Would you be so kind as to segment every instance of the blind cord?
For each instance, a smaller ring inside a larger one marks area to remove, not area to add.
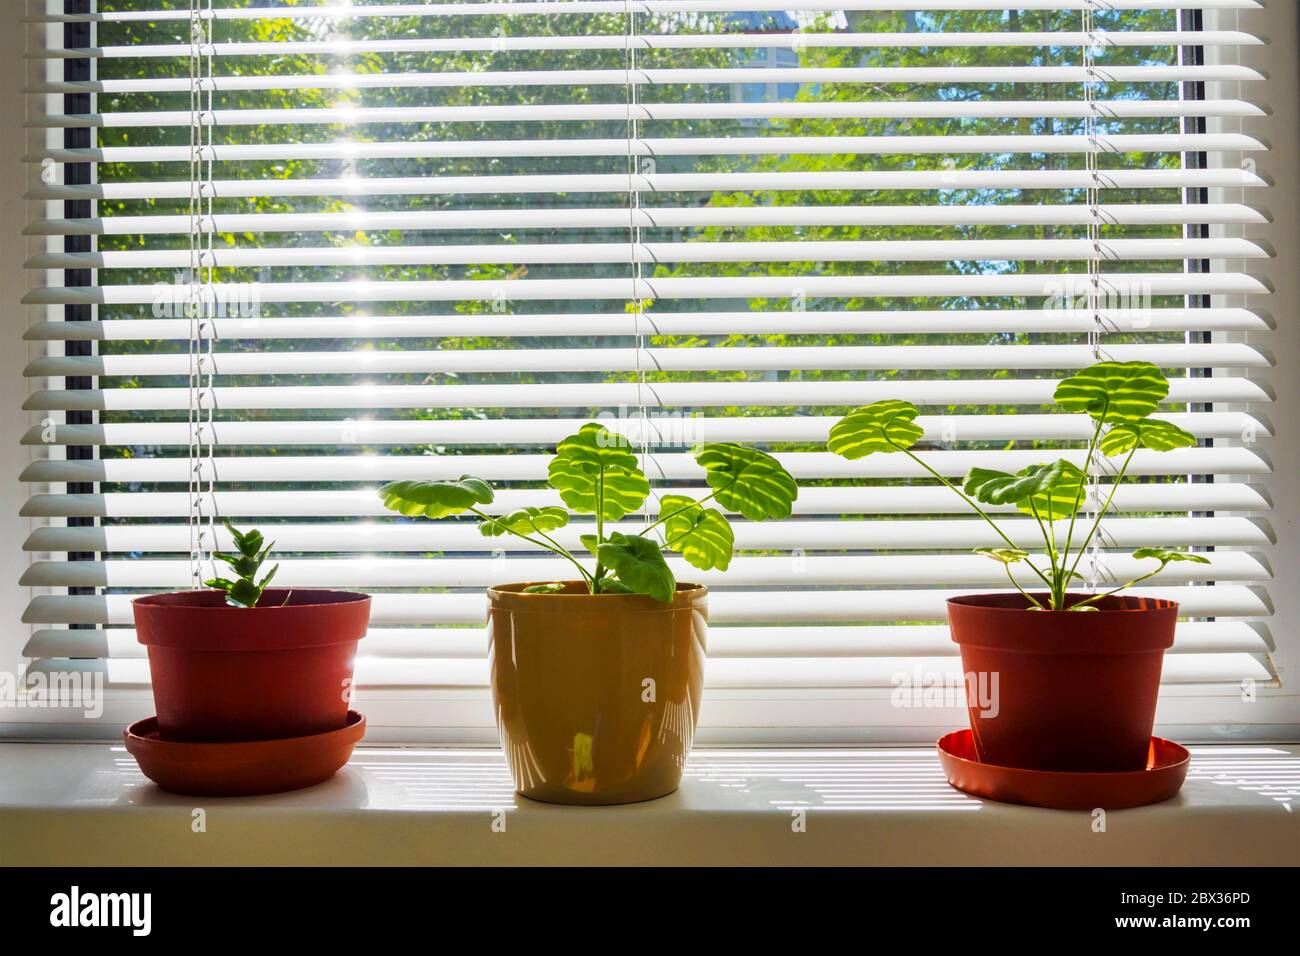
[[[212,0],[190,0],[190,51],[189,265],[186,310],[190,325],[188,399],[188,515],[190,534],[190,573],[192,590],[202,588],[204,555],[210,566],[215,545],[215,496],[213,355],[215,296],[213,179],[214,69]]]
[[[1104,329],[1101,301],[1102,218],[1100,202],[1101,177],[1098,166],[1099,147],[1098,130],[1098,80],[1095,57],[1100,40],[1095,23],[1095,0],[1088,0],[1081,13],[1085,41],[1082,52],[1085,75],[1083,90],[1087,110],[1084,121],[1087,144],[1085,159],[1088,182],[1086,197],[1089,212],[1087,234],[1092,251],[1087,263],[1087,309],[1093,320],[1087,335],[1093,363],[1102,360],[1102,337]],[[1089,490],[1090,518],[1097,523],[1089,548],[1085,578],[1088,591],[1097,592],[1103,564],[1102,542],[1105,532],[1099,522],[1103,501],[1101,475],[1104,466],[1099,449],[1094,442],[1085,465]]]
[[[650,441],[647,404],[645,396],[647,381],[643,360],[645,353],[644,319],[645,303],[642,297],[641,228],[638,214],[640,207],[638,158],[639,122],[636,112],[639,104],[638,87],[634,74],[637,68],[636,50],[633,40],[637,35],[636,11],[629,0],[624,0],[625,101],[627,105],[626,119],[630,266],[632,290],[632,314],[634,323],[637,412],[637,439],[641,469],[649,476],[647,468]],[[642,519],[649,521],[649,495],[642,506]]]

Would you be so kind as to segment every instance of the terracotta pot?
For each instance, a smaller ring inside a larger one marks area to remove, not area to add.
[[[607,804],[636,802],[661,796],[676,790],[693,738],[701,699],[706,641],[707,588],[679,582],[675,600],[664,605],[645,595],[589,595],[581,582],[566,582],[563,593],[525,595],[526,582],[489,588],[488,637],[492,690],[500,735],[518,793],[534,799],[563,804]]]
[[[1178,608],[1176,602],[1120,595],[1098,601],[1096,612],[1031,611],[1020,594],[1000,593],[951,598],[947,603],[952,639],[960,646],[972,732],[979,760],[999,766],[1039,770],[1108,772],[1142,770],[1148,756],[1164,651],[1173,644]],[[1070,594],[1069,605],[1088,595]],[[1046,605],[1046,594],[1033,595]]]
[[[232,742],[304,737],[338,730],[346,725],[356,646],[367,630],[371,598],[361,593],[311,589],[267,590],[257,608],[235,608],[225,605],[223,593],[215,590],[166,593],[135,599],[133,608],[138,640],[147,647],[160,739],[170,741]]]

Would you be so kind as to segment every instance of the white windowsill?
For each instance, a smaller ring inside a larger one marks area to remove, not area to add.
[[[1094,832],[1093,815],[982,802],[948,788],[931,748],[695,750],[680,791],[651,803],[609,808],[567,808],[534,803],[514,795],[499,750],[486,749],[363,747],[334,779],[311,789],[268,797],[228,799],[173,797],[146,781],[120,745],[45,743],[0,744],[0,856],[6,864],[114,865],[225,864],[894,864],[1300,865],[1300,745],[1194,746],[1190,778],[1179,796],[1161,805],[1108,813],[1105,833]],[[791,830],[795,808],[806,808],[807,832]],[[206,811],[206,833],[192,832],[193,809]],[[493,822],[503,817],[506,831],[495,832]]]

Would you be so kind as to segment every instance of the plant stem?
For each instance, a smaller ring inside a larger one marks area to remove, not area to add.
[[[1015,579],[1012,573],[1010,563],[1004,562],[1004,567],[1009,580],[1016,589],[1035,607],[1041,610],[1044,610],[1041,604],[1030,594],[1021,587]]]
[[[605,469],[601,466],[597,480],[596,503],[596,537],[598,545],[604,541],[604,518],[603,514],[604,496],[604,485]],[[604,569],[598,556],[597,556],[594,576],[588,584],[592,594],[597,593],[598,583],[604,576]]]
[[[1098,420],[1086,452],[1084,468],[1085,478],[1081,482],[1074,501],[1064,550],[1061,555],[1061,565],[1063,569],[1067,562],[1077,518],[1085,494],[1086,482],[1086,472],[1092,460],[1093,454],[1099,439],[1105,416],[1104,415]]]
[[[1156,569],[1131,580],[1109,591],[1100,594],[1094,595],[1072,606],[1071,610],[1084,606],[1093,602],[1117,593],[1158,574],[1167,566],[1168,561],[1162,563]]]
[[[1087,536],[1081,544],[1073,564],[1070,569],[1070,578],[1073,576],[1082,557],[1086,552],[1091,541],[1099,528],[1100,522],[1109,509],[1115,493],[1124,478],[1128,466],[1137,449],[1136,444],[1126,457],[1122,466],[1115,479],[1105,502],[1099,509]]]
[[[593,594],[594,592],[594,579],[569,551],[548,538],[544,540],[530,536],[514,530],[497,518],[486,513],[475,507],[467,509],[485,521],[491,523],[507,533],[536,545],[561,556],[572,562]]]
[[[1050,602],[1053,609],[1059,609],[1056,595],[1059,579],[1059,573],[1055,556],[1054,541],[1043,521],[1031,496],[1029,503],[1032,516],[1037,523],[1045,542],[1046,552],[1050,564],[1051,578],[1049,582]],[[1049,494],[1049,515],[1050,517],[1051,501]]]
[[[638,532],[638,536],[644,537],[648,532],[679,514],[688,511],[693,507],[703,505],[707,502],[714,499],[719,491],[724,491],[729,489],[732,485],[728,485],[724,488],[713,491],[708,495],[703,498],[688,505],[666,514],[661,515],[658,520],[648,525]]]
[[[1023,550],[1004,533],[993,520],[977,503],[907,448],[898,445],[886,435],[886,440],[896,448],[903,452],[930,474],[965,501],[980,517],[984,519],[1001,539],[1010,547],[1016,550]],[[1050,581],[1032,562],[1026,559],[1026,563],[1042,581],[1050,587]]]

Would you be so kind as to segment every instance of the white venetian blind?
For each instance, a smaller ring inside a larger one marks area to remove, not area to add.
[[[133,595],[190,586],[191,396],[200,401],[199,490],[218,515],[263,529],[282,557],[277,586],[365,589],[376,597],[356,676],[363,695],[393,701],[437,691],[458,716],[410,706],[394,723],[489,726],[482,624],[486,584],[564,576],[565,566],[513,539],[482,539],[471,522],[394,519],[374,494],[384,480],[480,475],[499,487],[498,508],[559,502],[542,484],[553,443],[595,416],[642,443],[657,492],[700,489],[703,475],[687,452],[699,440],[751,441],[778,455],[802,485],[794,516],[784,523],[736,524],[737,555],[728,574],[699,573],[673,557],[674,571],[712,587],[708,698],[876,694],[903,671],[959,670],[943,619],[946,595],[1003,588],[1002,568],[969,551],[995,542],[986,526],[900,455],[846,462],[823,449],[830,424],[851,407],[887,397],[922,405],[923,459],[954,478],[976,465],[1013,470],[1052,454],[1083,460],[1088,420],[1051,410],[1055,381],[1099,357],[1156,362],[1173,380],[1163,415],[1202,439],[1196,449],[1139,453],[1105,529],[1101,582],[1131,578],[1141,544],[1206,548],[1210,565],[1174,565],[1143,592],[1177,598],[1186,617],[1164,675],[1176,685],[1269,679],[1269,569],[1250,549],[1267,542],[1269,461],[1250,446],[1267,429],[1269,393],[1251,378],[1271,357],[1230,335],[1269,327],[1254,309],[1218,307],[1219,296],[1263,296],[1261,280],[1223,267],[1270,254],[1245,238],[1209,238],[1209,228],[1263,222],[1255,203],[1204,203],[1206,190],[1267,185],[1248,162],[1266,144],[1221,129],[1223,119],[1261,115],[1248,99],[1204,99],[1204,83],[1259,79],[1248,67],[1204,64],[1203,49],[1260,43],[1246,32],[1200,30],[1200,8],[1253,9],[1254,0],[1066,0],[792,3],[754,0],[285,4],[256,0],[68,0],[48,5],[47,80],[30,89],[45,105],[30,160],[47,166],[27,234],[47,237],[26,302],[47,307],[27,336],[50,346],[27,370],[38,381],[29,443],[49,450],[22,475],[32,485],[27,655],[37,668],[104,668],[113,687],[147,685],[147,663],[130,627]],[[192,277],[226,310],[202,330],[200,375],[191,381],[191,322],[180,310]]]

